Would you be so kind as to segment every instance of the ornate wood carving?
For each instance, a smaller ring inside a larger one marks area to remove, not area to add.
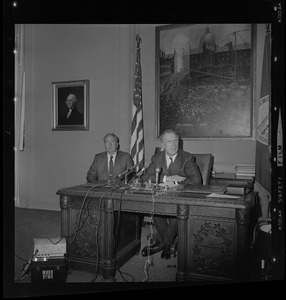
[[[187,256],[185,255],[187,252],[188,231],[187,226],[188,228],[187,223],[189,215],[189,206],[185,205],[177,205],[177,209],[178,229],[178,249],[181,249],[178,252],[177,272],[176,277],[177,281],[182,281],[186,280],[187,274]]]
[[[231,275],[232,271],[233,253],[232,236],[227,227],[224,223],[210,222],[212,221],[206,222],[200,222],[199,230],[193,231],[193,240],[192,249],[193,253],[191,262],[191,266],[192,272],[200,274],[225,277]]]
[[[236,209],[236,220],[238,224],[245,224],[249,223],[250,214],[250,210],[248,209]]]
[[[70,197],[66,195],[61,195],[60,198],[60,206],[62,209],[66,209],[70,207],[71,205],[70,201]]]
[[[247,273],[248,268],[247,261],[248,250],[247,252],[248,246],[247,248],[248,236],[248,228],[247,226],[249,222],[250,216],[250,210],[248,209],[236,209],[236,221],[238,225],[237,226],[237,254],[238,258],[237,269],[237,276],[240,280],[244,278],[246,273]]]
[[[76,214],[75,212],[72,226],[75,230],[77,227],[76,235],[70,247],[70,253],[75,256],[85,257],[94,259],[97,258],[97,254],[98,248],[100,251],[102,250],[102,227],[98,225],[100,220],[99,213],[95,210],[85,210],[85,208],[82,212],[79,224],[78,223],[79,210]],[[100,252],[100,258],[103,254]]]
[[[70,218],[71,202],[70,197],[65,195],[61,195],[60,198],[61,216],[61,236],[64,237],[70,236],[71,227],[70,224]],[[67,241],[67,244],[69,244],[69,241]]]
[[[189,214],[189,206],[187,205],[177,205],[177,215],[179,219],[187,219]]]
[[[112,212],[113,210],[113,203],[112,199],[106,199],[108,200],[104,200],[103,203],[103,210],[105,211]]]

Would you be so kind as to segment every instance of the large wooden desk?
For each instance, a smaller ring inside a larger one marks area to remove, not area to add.
[[[173,191],[160,196],[152,197],[152,193],[116,189],[111,191],[110,188],[92,188],[82,185],[59,189],[57,193],[60,197],[60,202],[62,218],[61,229],[62,236],[73,236],[78,225],[79,216],[81,212],[81,227],[74,238],[67,239],[69,267],[73,269],[80,269],[93,272],[98,268],[99,273],[103,275],[106,280],[114,280],[116,269],[127,261],[134,255],[140,251],[141,243],[141,221],[143,214],[150,215],[154,204],[154,214],[176,216],[178,220],[178,248],[176,281],[192,280],[223,281],[246,281],[248,274],[248,228],[250,209],[253,204],[253,191],[248,189],[245,194],[238,199],[209,198],[203,194],[186,193]],[[117,249],[114,252],[115,244],[116,230],[114,226],[119,216],[121,216],[121,230]]]

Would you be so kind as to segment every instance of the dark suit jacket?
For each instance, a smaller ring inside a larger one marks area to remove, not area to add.
[[[165,155],[165,151],[161,151],[153,155],[151,159],[151,162],[146,171],[142,179],[146,183],[150,178],[152,182],[156,182],[156,168],[160,168],[161,170],[159,177],[159,182],[163,182],[163,177],[166,175],[177,175],[182,176],[187,178],[181,183],[188,184],[202,184],[202,179],[201,174],[197,165],[195,162],[195,157],[191,154],[180,149],[179,148],[177,156],[173,164],[172,170],[171,174],[168,173],[167,164]]]
[[[59,125],[84,125],[84,118],[82,114],[78,111],[76,107],[75,106],[71,113],[68,119],[67,116],[68,112],[67,110],[64,116],[63,115],[59,123]]]
[[[103,153],[96,154],[94,158],[93,162],[89,169],[87,173],[87,182],[94,183],[98,181],[106,181],[109,179],[108,168],[107,153],[105,152],[101,152]],[[118,175],[125,171],[126,170],[130,169],[134,164],[131,156],[129,153],[118,150],[116,156],[115,160],[114,165],[113,179]],[[121,180],[123,180],[125,176],[122,176]]]

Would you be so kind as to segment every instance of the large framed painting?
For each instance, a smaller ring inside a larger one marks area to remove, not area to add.
[[[72,81],[52,82],[52,130],[64,130],[62,131],[71,130],[89,130],[89,80],[75,80],[77,81]]]
[[[252,24],[178,24],[158,26],[155,28],[156,96],[156,131],[157,137],[166,129],[175,129],[182,139],[254,139],[254,90],[253,83],[255,74],[254,70],[256,47],[256,26]]]

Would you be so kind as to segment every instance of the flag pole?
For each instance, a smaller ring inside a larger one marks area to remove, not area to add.
[[[140,45],[142,41],[141,37],[138,35],[140,34],[136,34],[137,48],[140,48]]]
[[[134,164],[140,163],[137,168],[137,173],[144,165],[144,137],[143,114],[142,91],[142,78],[140,52],[140,45],[142,41],[141,37],[136,33],[136,40],[137,44],[136,55],[135,71],[134,86],[133,97],[132,110],[131,133],[131,138],[130,151]]]

